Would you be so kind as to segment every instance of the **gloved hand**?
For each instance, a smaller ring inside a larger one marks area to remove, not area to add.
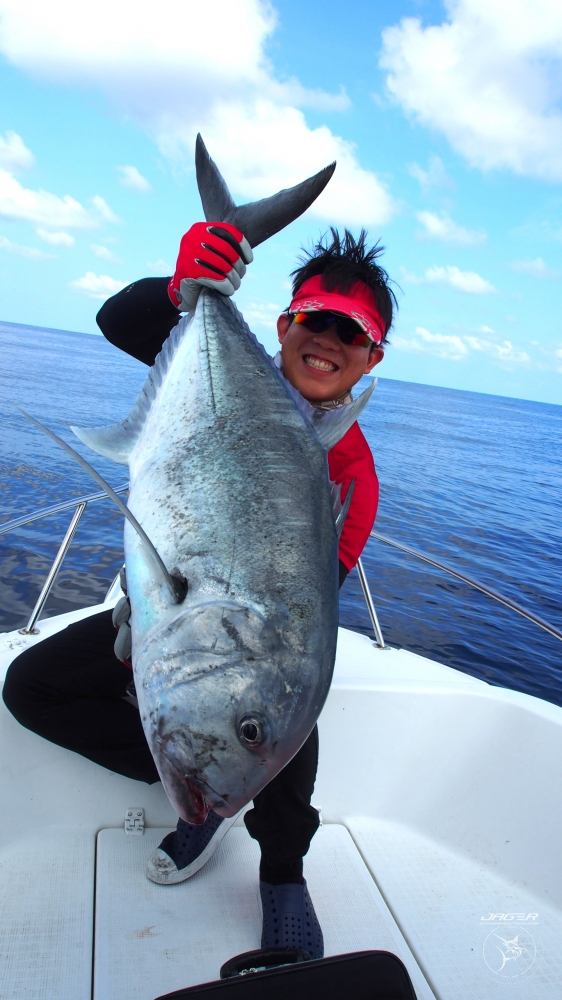
[[[225,222],[198,222],[193,225],[182,238],[175,273],[168,285],[168,293],[171,301],[180,311],[190,311],[194,310],[202,285],[228,296],[232,295],[238,288],[246,270],[246,265],[253,261],[252,249],[241,230]]]
[[[112,612],[112,621],[113,625],[117,630],[117,634],[114,645],[114,650],[116,657],[126,665],[132,667],[131,658],[132,649],[130,619],[131,608],[127,593],[125,567],[123,566],[120,572],[120,581],[121,587],[125,596],[119,599]]]

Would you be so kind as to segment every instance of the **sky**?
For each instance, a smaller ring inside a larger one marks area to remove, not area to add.
[[[162,0],[149,7],[130,0],[100,0],[88,6],[61,0],[0,0],[0,321],[96,333],[95,313],[105,299],[135,278],[172,274],[181,234],[202,215],[193,168],[195,135],[200,131],[238,203],[262,197],[302,180],[336,159],[338,168],[324,193],[301,219],[260,247],[234,300],[268,351],[276,350],[275,318],[289,303],[289,276],[299,257],[334,225],[357,233],[362,227],[386,248],[381,260],[393,280],[399,308],[379,376],[562,404],[562,5],[559,0],[357,0],[343,5],[339,0],[235,0],[202,4],[187,0]]]

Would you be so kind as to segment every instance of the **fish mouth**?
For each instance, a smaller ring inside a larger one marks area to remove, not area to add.
[[[154,757],[166,795],[182,819],[192,825],[202,825],[211,811],[224,818],[229,818],[236,815],[250,799],[235,795],[222,795],[206,782],[201,779],[198,773],[194,775],[194,768],[182,766],[183,764],[162,753]]]
[[[215,805],[215,796],[209,794],[209,790],[197,779],[183,771],[168,758],[160,758],[157,763],[165,792],[181,818],[186,822],[192,825],[202,825],[207,818],[208,814]]]
[[[210,810],[226,818],[235,815],[247,801],[239,801],[239,796],[222,795],[217,791],[203,778],[202,773],[195,765],[189,734],[181,730],[176,730],[170,734],[157,736],[152,745],[152,752],[166,795],[182,819],[193,825],[200,825],[204,823]]]
[[[170,734],[156,736],[152,748],[153,756],[166,794],[182,819],[193,825],[200,825],[204,823],[210,810],[216,805],[223,805],[222,797],[216,795],[200,778],[194,766],[189,737],[183,731],[175,731]]]
[[[192,779],[183,775],[182,783],[187,794],[187,806],[184,796],[181,797],[183,807],[180,811],[181,818],[193,825],[202,825],[206,820],[211,808],[207,801],[204,793],[200,786]]]

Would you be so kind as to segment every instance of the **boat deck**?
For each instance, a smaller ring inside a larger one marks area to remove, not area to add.
[[[327,819],[313,840],[305,871],[324,934],[326,955],[369,949],[389,949],[405,961],[419,1000],[553,1000],[562,996],[562,890],[559,856],[562,809],[556,793],[562,774],[562,717],[560,708],[490,687],[442,666],[398,650],[376,651],[365,637],[342,632],[334,684],[320,723],[322,753],[315,802]],[[154,886],[143,875],[146,858],[176,821],[160,785],[149,786],[120,777],[21,728],[0,703],[0,770],[4,817],[0,829],[0,996],[13,1000],[148,1000],[179,988],[217,978],[222,962],[259,945],[261,918],[257,884],[258,849],[241,822],[232,828],[205,869],[179,886]],[[0,668],[33,639],[13,634],[2,637]],[[143,808],[147,824],[144,834],[125,833],[122,825],[127,809]],[[49,623],[49,631],[66,624],[71,615]]]
[[[131,966],[141,986],[131,996],[151,1000],[160,993],[193,983],[217,978],[220,965],[234,955],[258,947],[261,931],[261,910],[257,890],[258,849],[243,827],[232,829],[207,868],[183,885],[163,887],[150,884],[142,874],[147,851],[158,844],[162,831],[153,831],[130,846],[130,838],[115,830],[105,830],[98,836],[98,871],[96,905],[96,950],[94,1000],[120,1000],[131,987]],[[377,946],[398,953],[408,965],[420,1000],[433,998],[404,939],[398,929],[345,827],[329,824],[320,829],[307,865],[307,877],[325,937],[326,954],[335,954]],[[114,903],[115,895],[122,901],[118,909]]]
[[[162,887],[150,883],[143,874],[146,859],[166,830],[151,827],[143,835],[126,834],[123,829],[107,828],[93,834],[52,829],[31,832],[2,856],[3,905],[0,915],[1,964],[0,995],[19,1000],[149,1000],[179,988],[217,978],[220,965],[230,957],[259,946],[260,910],[257,887],[258,848],[241,825],[233,827],[206,868],[184,884]],[[307,878],[323,930],[327,955],[374,948],[392,951],[406,964],[419,1000],[542,1000],[559,996],[562,979],[562,915],[519,885],[509,884],[477,864],[396,825],[357,818],[348,825],[324,824],[315,838],[307,862]],[[489,915],[500,912],[519,916],[519,922],[489,922]]]

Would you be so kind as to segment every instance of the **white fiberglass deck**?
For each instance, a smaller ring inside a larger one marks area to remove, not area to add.
[[[366,638],[342,631],[334,684],[320,723],[321,753],[315,804],[323,810],[324,823],[314,840],[304,868],[324,932],[327,955],[368,948],[388,949],[403,957],[420,1000],[557,1000],[562,994],[562,836],[562,709],[498,689],[401,650],[375,650]],[[216,978],[222,961],[259,945],[260,915],[257,888],[258,851],[241,824],[233,828],[206,869],[181,886],[154,886],[144,878],[144,860],[175,820],[161,788],[123,779],[22,729],[0,706],[0,770],[4,820],[0,826],[0,998],[24,1000],[147,1000],[183,986]],[[144,808],[148,828],[143,836],[125,835],[121,825],[126,811],[132,805]],[[28,639],[13,634],[0,639],[3,666]],[[43,634],[66,623],[66,616],[46,626]]]
[[[181,886],[153,886],[142,874],[146,857],[163,836],[164,829],[150,829],[141,837],[127,835],[120,829],[104,829],[94,838],[65,831],[24,839],[2,862],[3,875],[9,877],[0,918],[1,949],[0,996],[16,1000],[150,1000],[162,993],[217,977],[220,965],[231,956],[259,945],[260,915],[256,878],[258,850],[241,826],[233,828],[206,869]],[[393,825],[357,818],[349,830],[338,824],[325,824],[316,836],[307,863],[307,877],[324,933],[327,955],[372,948],[387,949],[399,955],[407,966],[419,1000],[544,1000],[557,1000],[562,982],[561,915],[521,886],[510,884],[471,861]],[[498,913],[518,915],[518,921],[490,922],[489,916]],[[95,931],[93,887],[94,857],[96,853]]]
[[[147,849],[157,845],[163,832],[152,830],[144,838],[132,838],[117,830],[102,831],[98,838],[98,864],[96,922],[95,1000],[121,1000],[129,996],[146,1000],[190,983],[217,979],[220,965],[233,955],[259,947],[261,912],[257,888],[258,850],[242,826],[231,829],[217,854],[203,871],[183,885],[164,887],[152,885],[144,878],[143,867]],[[420,1000],[432,1000],[433,996],[345,827],[328,824],[318,832],[307,866],[308,882],[323,929],[327,955],[380,946],[399,955],[407,965]],[[134,968],[135,990],[130,987]]]

